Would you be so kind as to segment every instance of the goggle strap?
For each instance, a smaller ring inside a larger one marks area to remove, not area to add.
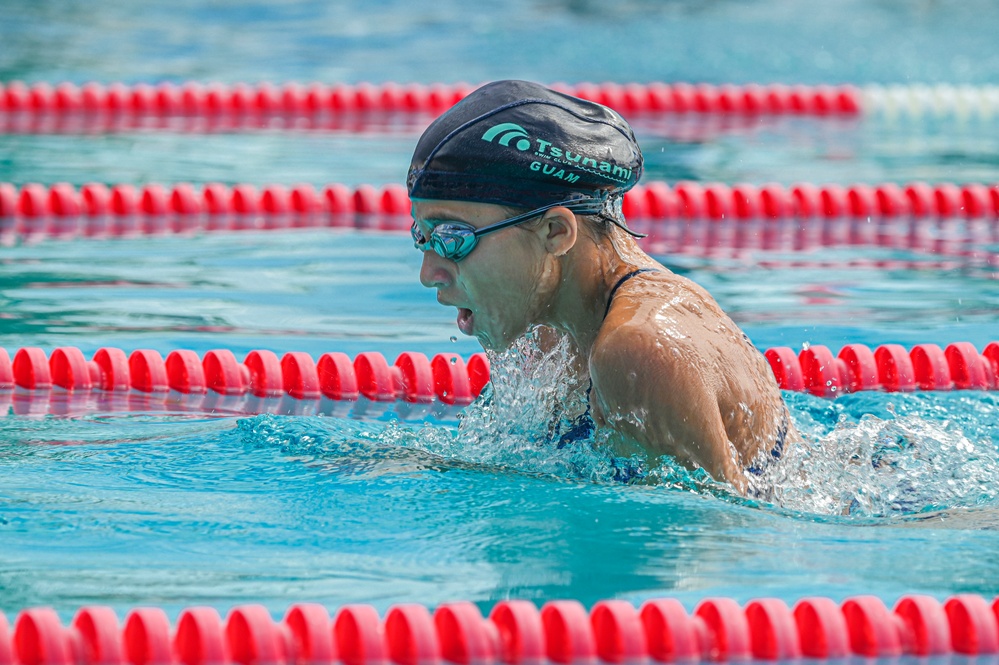
[[[474,235],[477,237],[513,226],[540,215],[553,208],[558,207],[565,207],[574,212],[587,212],[595,205],[602,204],[602,199],[594,199],[585,200],[575,199],[546,205],[502,221],[495,224],[478,229],[474,231]]]

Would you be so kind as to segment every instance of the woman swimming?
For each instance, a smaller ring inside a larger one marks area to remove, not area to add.
[[[476,336],[486,349],[502,350],[535,326],[546,326],[567,335],[584,361],[578,370],[590,376],[590,414],[597,427],[610,427],[622,441],[638,443],[653,457],[669,455],[688,467],[699,467],[745,492],[748,473],[760,473],[765,462],[779,456],[795,433],[776,382],[765,359],[704,289],[663,267],[641,250],[621,211],[622,197],[642,176],[643,157],[629,123],[611,109],[524,81],[498,81],[479,88],[431,124],[419,140],[408,174],[408,190],[413,203],[413,239],[424,254],[420,281],[436,290],[439,303],[458,308],[457,325],[464,334]]]

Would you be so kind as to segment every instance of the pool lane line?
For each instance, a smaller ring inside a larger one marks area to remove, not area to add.
[[[841,185],[802,183],[788,185],[681,181],[671,184],[658,180],[637,185],[624,196],[623,213],[630,219],[737,219],[837,219],[950,218],[999,220],[999,183],[934,183],[921,182]],[[78,189],[69,183],[16,185],[0,181],[0,220],[12,218],[123,216],[277,215],[354,214],[410,215],[411,205],[405,186],[393,182],[379,187],[368,184],[351,186],[333,182],[318,189],[309,183],[268,185],[207,183],[202,185],[149,183],[145,185],[88,183]]]
[[[15,80],[0,84],[0,113],[41,115],[98,114],[167,117],[222,117],[226,116],[297,117],[352,113],[406,113],[441,114],[476,88],[466,83],[335,83],[263,82],[255,85],[189,82],[164,82],[156,85],[88,82],[80,87],[72,82],[24,82]],[[878,117],[890,120],[937,118],[993,120],[999,116],[999,86],[934,84],[856,85],[719,84],[676,82],[586,83],[553,83],[553,89],[609,106],[627,116],[641,116],[646,114],[847,117]]]
[[[124,85],[93,82],[78,86],[71,82],[55,83],[10,81],[0,85],[0,110],[9,113],[108,113],[169,116],[215,116],[228,115],[303,116],[326,113],[369,112],[395,112],[441,114],[476,88],[466,83],[401,84],[390,82],[379,84],[270,83],[202,84],[198,82]],[[608,83],[551,84],[553,89],[609,106],[623,113],[699,113],[777,115],[856,115],[862,112],[864,92],[856,86],[756,85],[658,83]]]
[[[739,270],[749,266],[771,269],[856,270],[968,270],[985,279],[999,279],[999,253],[987,248],[999,242],[999,225],[988,219],[894,217],[862,219],[848,217],[808,219],[654,219],[633,216],[628,222],[633,230],[647,235],[637,243],[648,253],[673,259],[692,257],[713,260],[712,271]],[[95,240],[123,240],[162,236],[195,237],[203,235],[255,232],[292,232],[324,229],[408,233],[412,220],[408,215],[372,213],[259,213],[177,214],[170,212],[162,214],[0,217],[0,248],[48,241]],[[915,253],[917,258],[798,259],[794,256],[760,256],[759,253],[802,254],[825,248],[859,248],[878,248]]]
[[[440,403],[461,406],[471,403],[489,380],[489,363],[484,353],[473,354],[467,360],[455,353],[437,353],[432,359],[419,352],[402,352],[390,366],[382,354],[375,352],[360,353],[352,359],[342,352],[326,352],[316,361],[306,352],[287,352],[280,358],[270,350],[252,350],[240,363],[230,349],[212,349],[200,357],[190,349],[169,351],[165,359],[157,350],[137,349],[127,355],[122,349],[107,347],[99,348],[89,361],[77,347],[58,347],[47,357],[43,348],[22,347],[11,355],[0,346],[0,390],[49,391],[55,388],[70,392],[122,392],[198,394],[249,395],[272,398],[285,396],[304,400],[325,398],[337,401],[354,401],[361,397],[376,402]]]
[[[138,349],[128,353],[115,347],[100,347],[89,361],[77,347],[58,347],[49,356],[39,347],[22,347],[11,355],[0,346],[0,395],[29,411],[33,395],[38,396],[43,408],[49,392],[60,397],[53,404],[62,404],[66,393],[105,396],[121,393],[244,396],[306,400],[356,401],[361,397],[372,402],[438,403],[459,407],[472,403],[490,380],[489,360],[483,352],[471,355],[467,361],[458,354],[440,353],[431,358],[419,352],[402,352],[391,366],[379,352],[363,352],[352,358],[341,352],[325,352],[316,363],[308,352],[287,352],[280,358],[271,350],[252,350],[241,363],[230,349],[212,349],[200,357],[192,350],[173,350],[165,358],[155,349]],[[789,347],[772,347],[763,352],[780,388],[828,398],[861,391],[909,392],[918,391],[999,390],[999,342],[990,342],[981,352],[970,342],[954,342],[944,348],[932,343],[918,344],[907,350],[899,344],[883,344],[873,349],[863,344],[847,344],[835,355],[825,345],[805,345],[797,353]],[[229,408],[249,408],[234,402]]]
[[[639,608],[624,600],[602,600],[588,609],[577,600],[552,600],[539,608],[528,600],[505,600],[495,604],[485,618],[475,603],[461,601],[445,603],[432,610],[416,602],[392,605],[382,619],[373,605],[357,604],[341,606],[332,616],[325,606],[315,603],[294,603],[279,622],[260,604],[245,604],[232,608],[224,620],[214,607],[186,607],[172,626],[164,610],[149,606],[131,610],[121,625],[113,609],[103,606],[81,607],[67,627],[52,608],[27,608],[17,613],[13,628],[0,612],[0,654],[9,662],[40,665],[175,664],[192,665],[292,665],[296,663],[364,665],[510,664],[517,665],[597,663],[786,661],[804,658],[833,661],[853,657],[885,659],[936,656],[987,656],[999,653],[999,603],[974,594],[956,594],[941,602],[932,596],[912,594],[901,597],[891,610],[878,596],[860,595],[838,602],[826,597],[803,597],[791,607],[778,598],[756,598],[743,605],[728,597],[705,598],[690,612],[674,598],[647,599]]]

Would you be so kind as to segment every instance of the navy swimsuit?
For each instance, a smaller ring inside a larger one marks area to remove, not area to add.
[[[777,462],[782,456],[784,449],[785,441],[789,427],[788,414],[785,408],[782,418],[781,423],[775,438],[775,444],[767,457],[747,468],[748,472],[758,476],[762,476],[766,469],[771,465]]]

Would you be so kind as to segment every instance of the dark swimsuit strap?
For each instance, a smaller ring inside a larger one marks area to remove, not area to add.
[[[586,411],[573,422],[569,428],[560,435],[555,447],[560,449],[577,441],[589,438],[593,434],[595,427],[590,416],[589,400],[592,389],[592,379],[586,388]],[[647,272],[659,272],[653,268],[642,268],[633,270],[621,277],[611,290],[609,295],[604,317],[606,317],[614,297],[621,286],[630,279],[639,274]],[[624,472],[615,465],[615,479],[629,479],[634,474],[633,470],[627,473]]]
[[[608,299],[604,317],[605,319],[609,312],[614,296],[622,285],[630,279],[640,274],[650,272],[660,272],[654,268],[640,268],[631,271],[620,278],[611,290]]]

